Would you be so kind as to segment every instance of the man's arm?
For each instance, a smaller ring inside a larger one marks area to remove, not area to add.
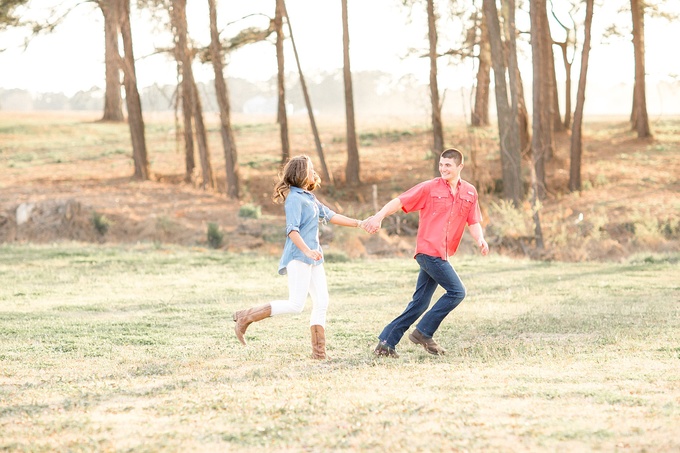
[[[468,229],[470,233],[475,240],[477,244],[480,248],[481,253],[483,256],[487,255],[489,251],[489,247],[486,241],[485,242],[483,231],[480,223],[476,223],[471,225],[468,225]]]
[[[373,216],[364,221],[362,226],[367,232],[371,233],[375,233],[380,229],[382,220],[386,217],[393,214],[402,208],[402,201],[398,198],[394,198],[389,202]]]

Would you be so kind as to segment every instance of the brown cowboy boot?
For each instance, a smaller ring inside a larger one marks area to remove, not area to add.
[[[252,322],[256,322],[271,316],[271,304],[266,304],[261,306],[238,311],[233,314],[233,320],[236,322],[235,327],[235,332],[237,337],[242,344],[247,345],[244,336],[247,328]]]
[[[322,360],[327,358],[326,354],[325,345],[325,331],[323,326],[317,325],[312,325],[310,328],[311,332],[312,352],[313,350],[312,357],[314,359],[318,359]]]
[[[428,338],[423,335],[418,329],[414,329],[412,333],[409,334],[409,338],[412,342],[423,346],[428,353],[435,355],[444,355],[446,352],[446,350],[437,344],[433,338]]]

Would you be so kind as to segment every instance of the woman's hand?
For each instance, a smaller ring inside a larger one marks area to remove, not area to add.
[[[377,232],[381,227],[381,221],[377,221],[374,216],[372,216],[362,221],[361,226],[361,228],[365,230],[368,233],[373,234]]]
[[[321,252],[317,250],[313,250],[309,249],[308,250],[304,252],[305,256],[316,261],[320,260],[323,256]]]

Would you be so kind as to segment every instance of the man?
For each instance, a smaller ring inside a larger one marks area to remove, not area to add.
[[[416,244],[415,259],[420,267],[415,291],[404,312],[387,325],[379,336],[379,342],[373,353],[377,355],[397,358],[396,346],[409,328],[425,313],[409,336],[411,341],[424,347],[429,354],[442,355],[447,351],[437,344],[433,337],[443,320],[466,296],[466,288],[448,260],[455,253],[460,243],[466,224],[470,233],[479,247],[482,255],[488,255],[489,248],[480,225],[481,215],[478,203],[478,195],[474,186],[459,177],[464,165],[462,153],[456,149],[447,149],[441,153],[439,163],[440,177],[418,184],[392,200],[365,222],[364,229],[371,233],[378,232],[383,219],[401,209],[406,213],[419,211],[419,225]],[[426,314],[432,297],[438,285],[446,291]]]

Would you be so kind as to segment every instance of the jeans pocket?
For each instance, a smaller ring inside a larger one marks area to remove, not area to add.
[[[432,257],[428,255],[422,254],[417,254],[415,258],[421,269],[430,274],[436,264],[435,261],[439,258]]]

